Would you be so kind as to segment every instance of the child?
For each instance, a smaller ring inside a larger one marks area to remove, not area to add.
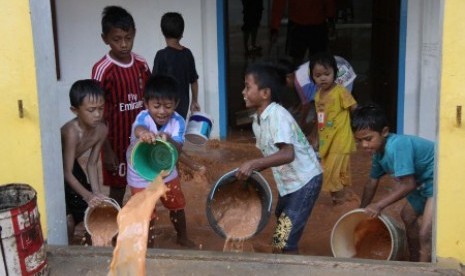
[[[293,116],[298,123],[301,129],[307,137],[314,150],[317,150],[318,141],[317,140],[317,131],[314,123],[312,119],[316,117],[314,109],[312,106],[314,106],[313,98],[307,101],[302,97],[302,88],[299,84],[299,80],[296,75],[302,66],[298,67],[296,66],[290,57],[283,57],[278,60],[278,65],[282,67],[286,74],[286,78],[287,90],[284,97],[282,99],[282,104]],[[308,62],[307,64],[307,73],[308,71]],[[307,78],[309,78],[308,73],[307,74]]]
[[[198,102],[198,75],[196,71],[194,58],[191,51],[179,43],[184,33],[184,20],[180,13],[172,12],[168,12],[163,15],[161,19],[161,29],[165,39],[167,47],[158,51],[155,56],[152,74],[167,74],[172,76],[178,81],[178,89],[180,97],[180,101],[176,111],[186,120],[190,103],[190,109],[191,112],[200,111],[200,106]],[[192,92],[192,98],[190,102],[189,90]]]
[[[301,101],[301,107],[300,112],[301,114],[299,124],[306,127],[303,128],[303,132],[310,137],[311,144],[314,146],[314,150],[318,148],[318,131],[315,123],[316,121],[316,115],[314,99],[318,88],[316,84],[312,80],[309,74],[310,66],[311,61],[307,61],[299,66],[295,72],[295,82],[294,80],[295,89],[298,94]],[[341,56],[334,56],[337,66],[337,73],[335,82],[342,85],[351,93],[352,91],[354,81],[357,76],[349,62]]]
[[[154,61],[152,74],[165,74],[173,76],[177,80],[178,86],[178,92],[180,99],[176,112],[182,116],[186,121],[189,108],[189,89],[192,93],[192,100],[190,104],[190,109],[191,113],[201,110],[198,101],[198,75],[196,71],[194,58],[190,50],[179,43],[184,33],[184,20],[180,13],[172,12],[168,12],[163,15],[161,19],[161,29],[165,39],[167,47],[157,52]],[[206,168],[196,162],[186,153],[182,151],[179,157],[180,161],[194,171],[205,173]]]
[[[93,207],[99,204],[103,196],[100,192],[97,170],[97,163],[102,146],[106,138],[108,131],[108,127],[102,122],[104,106],[104,94],[98,83],[93,80],[81,80],[75,82],[72,86],[69,94],[71,107],[70,108],[76,117],[64,124],[61,128],[61,133],[64,177],[65,181],[65,197],[68,232],[68,241],[71,242],[74,234],[75,225],[83,221],[85,211],[88,206]],[[90,149],[90,156],[88,157],[86,173],[78,162],[78,158],[88,151]]]
[[[295,72],[297,68],[290,57],[283,57],[278,59],[277,65],[286,75],[286,88],[283,94],[280,98],[282,106],[286,108],[294,117],[297,121],[299,116],[299,107],[300,101],[295,85]]]
[[[135,143],[138,139],[146,143],[153,143],[158,137],[166,140],[172,144],[180,151],[184,142],[185,120],[175,110],[179,102],[179,96],[177,92],[177,82],[173,77],[166,75],[153,75],[147,82],[144,94],[144,105],[146,109],[140,112],[137,117],[132,126],[131,139],[131,146]],[[184,209],[186,204],[184,196],[181,188],[180,178],[176,167],[164,180],[169,189],[165,197],[160,198],[162,203],[170,212],[170,219],[174,226],[177,233],[177,243],[183,246],[191,248],[196,245],[187,237],[186,221]],[[127,179],[132,195],[145,189],[149,183],[138,174],[129,162]],[[155,232],[154,226],[155,218],[151,221],[149,236],[149,246],[153,247]],[[132,146],[128,150],[126,159],[130,160],[132,151]]]
[[[242,93],[247,108],[257,108],[253,120],[253,132],[257,138],[256,145],[264,155],[264,157],[247,161],[239,167],[236,176],[240,180],[245,180],[250,176],[253,170],[259,171],[271,167],[279,194],[278,202],[275,211],[277,219],[277,226],[274,233],[272,245],[274,253],[298,253],[298,244],[315,202],[318,197],[322,183],[322,172],[315,153],[290,113],[283,107],[277,103],[280,95],[285,85],[285,75],[272,65],[259,63],[250,65],[245,74],[245,87]]]
[[[326,53],[320,53],[311,58],[310,69],[310,76],[318,88],[315,98],[315,107],[317,114],[319,148],[319,152],[322,163],[324,173],[322,190],[326,192],[330,192],[334,206],[344,202],[345,194],[344,188],[351,185],[350,162],[350,153],[355,151],[355,143],[350,124],[350,112],[356,108],[356,102],[348,90],[341,85],[335,82],[338,69],[334,56]]]
[[[126,170],[125,153],[129,143],[131,125],[139,111],[143,109],[143,88],[150,75],[150,70],[145,60],[132,52],[133,43],[136,31],[133,18],[125,9],[115,6],[109,6],[103,9],[102,18],[102,38],[105,44],[109,45],[110,51],[92,67],[92,78],[99,81],[105,93],[105,120],[109,129],[109,134],[103,152],[104,168],[103,172],[104,184],[110,186],[110,197],[114,199],[122,206],[126,187]]]
[[[360,207],[365,208],[365,212],[374,217],[378,216],[383,209],[401,199],[406,197],[408,204],[405,204],[401,212],[401,217],[405,224],[406,229],[411,261],[431,262],[431,247],[433,204],[433,186],[435,146],[433,142],[419,137],[389,133],[386,115],[376,106],[366,106],[357,109],[353,115],[352,126],[356,140],[364,150],[372,154],[372,163],[369,181],[365,186]],[[391,193],[375,203],[371,203],[376,192],[381,176],[389,174],[396,179],[399,184]],[[423,215],[420,226],[418,218]]]

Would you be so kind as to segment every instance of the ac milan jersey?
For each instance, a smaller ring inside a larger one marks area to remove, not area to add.
[[[137,115],[143,109],[143,90],[146,82],[151,74],[147,63],[142,57],[132,53],[132,61],[126,65],[114,60],[108,53],[92,67],[92,79],[99,81],[105,93],[105,110],[104,117],[108,125],[109,131],[107,138],[120,163],[117,172],[108,173],[104,174],[104,184],[112,186],[123,187],[126,185],[126,162],[125,153],[130,141],[131,126]]]

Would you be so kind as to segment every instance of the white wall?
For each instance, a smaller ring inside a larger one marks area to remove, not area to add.
[[[440,67],[441,51],[441,13],[442,1],[432,0],[408,0],[407,35],[405,79],[404,124],[404,134],[418,135],[431,140],[436,140],[438,128],[439,100]]]
[[[30,2],[31,19],[34,44],[34,54],[36,69],[37,88],[39,101],[39,109],[42,157],[47,218],[47,244],[67,244],[67,228],[64,195],[62,164],[60,128],[61,124],[57,120],[60,103],[60,99],[53,92],[56,85],[54,56],[53,45],[53,34],[49,0],[36,0]]]
[[[210,0],[131,0],[103,0],[97,1],[89,0],[69,1],[56,1],[56,7],[59,53],[61,72],[61,79],[58,83],[57,90],[60,101],[59,119],[62,124],[70,119],[68,92],[72,83],[78,79],[90,78],[92,65],[110,50],[101,40],[101,12],[106,5],[118,5],[128,10],[134,18],[137,31],[133,51],[145,57],[151,69],[156,51],[165,47],[165,42],[160,29],[160,19],[165,12],[172,11],[180,12],[183,16],[185,21],[185,31],[181,43],[191,49],[195,58],[197,71],[199,75],[199,102],[203,111],[211,115],[214,121],[219,122],[218,97],[218,72],[216,16],[216,0]],[[212,130],[212,138],[219,136],[218,127]]]

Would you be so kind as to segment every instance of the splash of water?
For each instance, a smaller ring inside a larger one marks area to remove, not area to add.
[[[113,256],[108,276],[124,275],[145,275],[145,265],[147,246],[147,242],[149,225],[152,213],[155,207],[157,200],[169,190],[164,183],[161,176],[159,174],[146,189],[132,196],[119,213],[117,218],[119,233],[117,239],[117,243],[113,252]]]

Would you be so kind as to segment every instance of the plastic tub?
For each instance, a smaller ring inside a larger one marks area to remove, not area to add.
[[[155,143],[151,144],[150,143],[138,142],[134,145],[132,152],[130,161],[134,169],[146,180],[151,181],[157,177],[160,173],[169,174],[175,167],[178,157],[178,153],[175,147],[169,142],[157,139]]]

